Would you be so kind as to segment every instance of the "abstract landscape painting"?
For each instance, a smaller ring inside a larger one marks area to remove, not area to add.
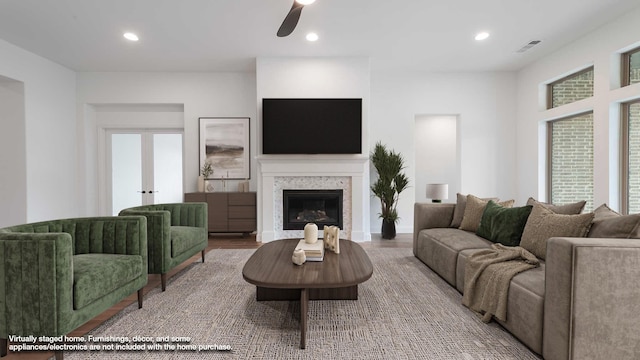
[[[214,171],[208,179],[247,179],[250,177],[249,138],[249,118],[200,118],[200,166],[204,165],[206,161],[210,162]]]

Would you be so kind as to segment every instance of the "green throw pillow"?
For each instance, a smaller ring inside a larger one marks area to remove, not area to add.
[[[459,229],[473,232],[477,232],[484,210],[489,200],[485,200],[477,197],[473,195],[467,195],[467,199],[463,217]],[[499,202],[498,204],[505,207],[512,207],[515,200],[506,200],[508,201]]]
[[[506,246],[518,246],[528,218],[532,210],[533,206],[529,205],[510,208],[501,206],[493,201],[489,201],[484,211],[476,234],[495,243],[500,243]]]

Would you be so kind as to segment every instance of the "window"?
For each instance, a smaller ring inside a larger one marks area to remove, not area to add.
[[[640,48],[637,48],[629,52],[624,53],[622,58],[623,62],[622,86],[633,85],[631,84],[640,83]]]
[[[547,102],[548,102],[547,107],[552,108],[567,104],[593,96],[594,81],[593,78],[594,75],[593,66],[584,70],[549,84],[547,88],[548,97]]]
[[[584,212],[593,211],[593,143],[593,113],[589,112],[549,122],[547,126],[548,138],[547,162],[548,166],[547,177],[548,184],[547,188],[549,201],[556,204],[562,204],[586,200]]]
[[[622,179],[621,193],[622,197],[622,212],[626,214],[634,213],[640,213],[640,100],[635,102],[623,104],[622,135]]]

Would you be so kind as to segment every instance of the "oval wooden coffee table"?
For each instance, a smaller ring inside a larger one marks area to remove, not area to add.
[[[308,300],[358,300],[358,285],[369,279],[373,273],[373,266],[366,253],[360,245],[349,240],[340,239],[340,255],[326,250],[323,262],[307,262],[300,266],[293,264],[291,257],[299,239],[286,239],[266,243],[256,250],[246,263],[243,269],[243,276],[246,281],[257,286],[256,301],[283,300],[300,300],[300,313],[301,335],[300,346],[303,350],[306,345],[306,336],[308,304]]]

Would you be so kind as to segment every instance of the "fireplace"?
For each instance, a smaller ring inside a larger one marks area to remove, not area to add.
[[[303,230],[306,223],[315,223],[321,230],[323,226],[335,225],[343,229],[343,190],[337,189],[335,190],[283,190],[283,230]]]

